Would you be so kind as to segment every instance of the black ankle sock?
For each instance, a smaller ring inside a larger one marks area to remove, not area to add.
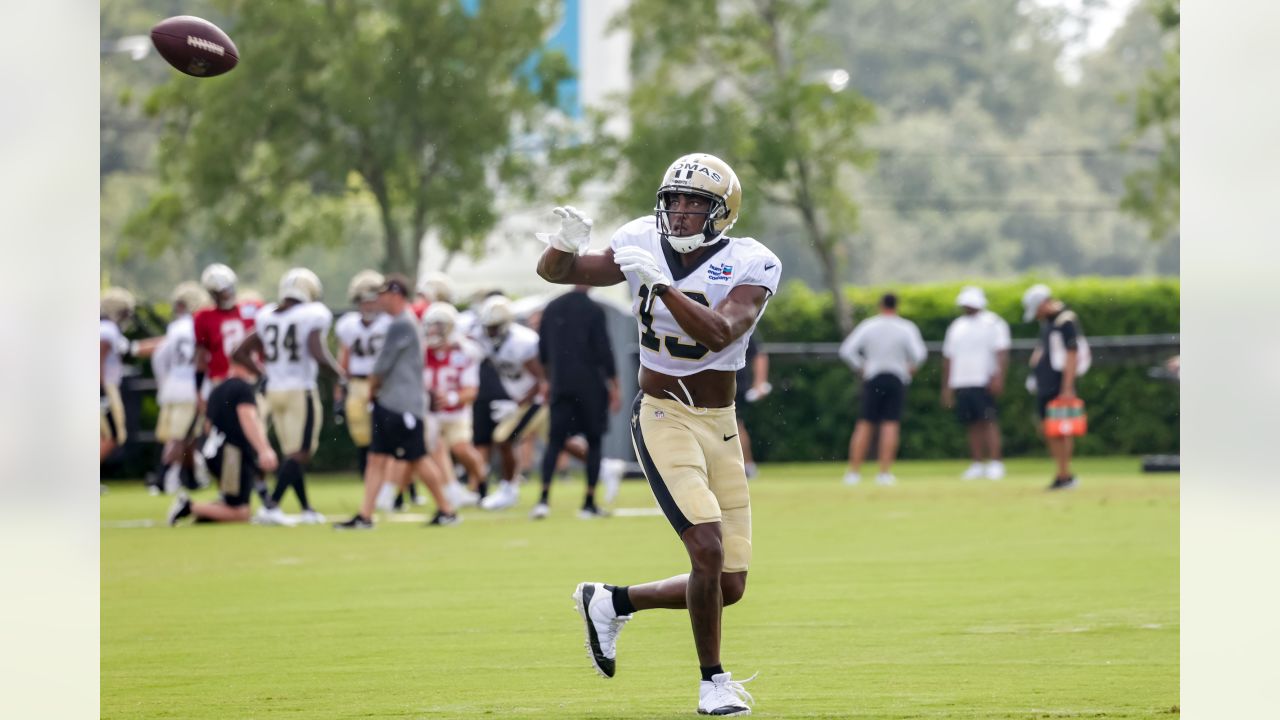
[[[714,675],[724,673],[723,666],[719,664],[711,667],[700,667],[702,676],[702,680],[708,682],[712,681]]]
[[[544,486],[541,492],[540,496],[539,503],[544,504],[549,504],[549,486]]]
[[[398,510],[402,508],[404,503],[404,492],[399,492],[396,497],[393,506],[394,509]]]
[[[604,585],[605,589],[609,590],[611,594],[613,606],[616,614],[620,616],[633,614],[637,610],[629,597],[628,586],[618,586]]]
[[[416,484],[410,483],[408,490],[411,499],[416,501],[418,497],[418,493],[417,489]]]
[[[479,485],[476,491],[480,499],[486,498],[488,487],[487,481],[482,481]]]

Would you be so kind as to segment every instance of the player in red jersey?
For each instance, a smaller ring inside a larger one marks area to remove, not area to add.
[[[428,448],[442,468],[451,468],[450,453],[467,470],[471,486],[467,491],[450,483],[455,504],[474,505],[479,502],[479,485],[488,474],[483,458],[472,442],[472,405],[477,397],[479,382],[479,364],[476,354],[462,345],[467,341],[457,334],[458,312],[450,303],[435,300],[424,315],[425,342],[424,363],[424,380],[430,404]]]
[[[252,312],[246,312],[236,302],[236,274],[224,264],[215,263],[207,267],[202,274],[200,282],[214,300],[214,307],[201,309],[194,314],[193,319],[197,358],[197,384],[201,386],[200,401],[202,409],[209,390],[228,376],[230,356],[253,328]]]

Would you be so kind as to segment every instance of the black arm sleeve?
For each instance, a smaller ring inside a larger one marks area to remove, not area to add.
[[[1074,350],[1078,349],[1078,332],[1076,324],[1074,320],[1067,320],[1057,327],[1058,330],[1061,334],[1065,349],[1070,350]]]

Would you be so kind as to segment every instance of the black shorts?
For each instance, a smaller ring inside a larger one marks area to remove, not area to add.
[[[955,389],[955,409],[958,420],[965,425],[983,421],[998,421],[998,411],[995,399],[986,387],[965,387]]]
[[[1058,396],[1059,392],[1056,389],[1052,394],[1044,394],[1042,393],[1037,395],[1036,404],[1038,417],[1043,420],[1046,416],[1047,412],[1047,404],[1052,401]]]
[[[405,419],[405,413],[388,410],[375,403],[371,416],[372,434],[370,449],[371,453],[390,455],[398,460],[414,461],[426,455],[424,422],[421,418],[413,417],[413,427],[410,428]]]
[[[865,381],[862,388],[861,419],[871,422],[900,421],[905,398],[905,384],[896,375],[885,373]]]
[[[206,456],[206,465],[212,477],[216,478],[223,503],[230,507],[238,507],[248,505],[251,499],[254,486],[260,476],[255,454],[251,451],[243,450],[229,443],[225,443],[220,446],[212,457]]]
[[[551,399],[549,407],[550,419],[550,435],[568,437],[575,435],[583,435],[590,439],[602,437],[607,429],[608,419],[608,406],[607,395],[601,391],[597,393],[567,394],[557,395]]]
[[[493,434],[497,424],[492,418],[491,402],[495,400],[508,399],[496,369],[488,359],[481,362],[479,370],[479,387],[476,401],[472,404],[472,423],[472,444],[478,446],[493,444]]]

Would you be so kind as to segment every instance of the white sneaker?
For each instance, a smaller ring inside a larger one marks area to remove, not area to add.
[[[876,479],[876,484],[884,486],[890,486],[896,484],[896,479],[894,475],[890,473],[886,473],[882,472],[877,474]]]
[[[634,616],[630,615],[618,616],[614,610],[611,592],[605,588],[603,583],[580,583],[572,595],[577,610],[584,622],[588,656],[597,672],[603,677],[612,678],[616,671],[616,644],[618,635],[623,627]]]
[[[998,481],[1004,479],[1006,472],[1003,462],[994,460],[987,462],[985,470],[985,477],[990,480]]]
[[[450,498],[452,504],[456,507],[475,507],[479,504],[480,498],[479,494],[460,483],[454,481],[453,486],[455,488],[454,493]]]
[[[625,471],[626,464],[623,460],[614,458],[607,458],[601,461],[600,478],[603,485],[603,503],[607,505],[612,504],[617,497]]]
[[[973,462],[962,475],[962,480],[972,480],[984,477],[986,469],[983,463],[979,462]]]
[[[844,484],[850,486],[857,485],[861,479],[860,473],[851,471],[847,471],[844,476],[843,481]]]
[[[414,506],[425,506],[428,502],[427,498],[425,494],[418,494],[420,495],[413,496],[411,501]]]
[[[384,482],[379,490],[375,500],[375,509],[386,512],[392,511],[394,507],[395,499],[398,493],[395,487],[390,483]]]
[[[727,716],[744,716],[752,714],[749,706],[755,702],[750,693],[743,688],[743,683],[751,681],[755,676],[741,682],[733,681],[729,672],[713,675],[712,681],[700,681],[698,713],[704,715]]]
[[[496,491],[480,501],[480,508],[493,511],[507,509],[517,504],[519,497],[519,490],[517,485],[510,481],[502,481]]]
[[[529,514],[530,519],[537,520],[544,519],[549,516],[549,507],[546,503],[538,502]]]
[[[326,520],[325,516],[313,509],[303,510],[299,522],[304,525],[315,525],[324,524]]]
[[[270,526],[278,526],[291,527],[297,524],[298,521],[286,515],[279,507],[273,508],[260,507],[252,520],[256,524]]]

